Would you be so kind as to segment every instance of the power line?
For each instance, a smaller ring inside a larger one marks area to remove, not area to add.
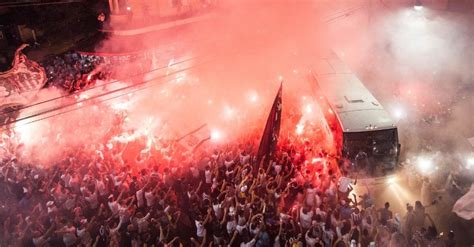
[[[16,125],[13,127],[9,127],[6,129],[14,129],[20,126],[24,126],[30,124],[51,118],[52,118],[71,112],[87,107],[92,106],[90,105],[82,105],[75,108],[57,113],[56,114],[37,119],[31,121],[20,125]],[[118,98],[128,95],[128,94],[137,92],[149,88],[147,87],[142,87],[144,88],[139,88],[134,91],[130,92],[125,92],[125,93],[114,96],[113,97],[98,101],[97,103],[101,103]],[[82,102],[77,102],[71,105],[76,105]],[[66,108],[70,106],[68,106],[63,107]],[[153,85],[151,86],[155,86],[157,85]],[[43,113],[46,114],[46,113],[47,112]],[[170,81],[165,81],[168,82]],[[19,120],[22,121],[24,120]]]
[[[0,128],[7,127],[6,129],[13,129],[19,126],[10,126],[10,125],[18,122],[23,121],[46,114],[56,111],[88,101],[115,93],[120,91],[129,89],[140,86],[153,81],[161,77],[156,77],[158,78],[154,78],[147,80],[145,80],[139,83],[128,86],[114,90],[88,98],[65,105],[46,110],[42,112],[31,115],[25,117],[20,119],[16,119],[8,124],[4,124],[0,125]],[[207,61],[203,61],[198,64],[185,69],[179,70],[167,75],[161,76],[162,78],[167,77],[171,75],[192,69],[203,64],[217,60],[219,56],[215,55],[212,57],[214,58]],[[66,113],[83,108],[81,107],[75,108],[65,112],[61,112],[57,114],[39,119],[26,123],[20,126],[22,126],[42,120],[57,116]],[[116,97],[110,98],[112,99],[126,95],[131,92],[127,92],[123,94]],[[230,53],[236,55],[240,50],[236,49],[238,51]],[[144,87],[136,90],[139,91],[149,87]],[[254,47],[252,48],[256,49],[259,47]],[[103,102],[108,100],[98,101]],[[150,87],[153,86],[155,85],[150,85]]]
[[[202,57],[206,57],[208,55],[198,55],[192,57],[175,62],[171,65],[160,67],[144,72],[133,75],[128,75],[130,76],[122,80],[113,80],[105,84],[100,85],[102,86],[119,82],[133,78],[137,77],[144,74],[160,70],[161,69],[165,69],[178,64],[191,61],[191,60]],[[100,87],[101,86],[93,86],[85,89],[79,92],[75,92],[71,94],[67,95],[63,95],[56,98],[52,98],[51,100],[53,100],[71,96],[75,94],[80,93]],[[84,56],[97,56],[101,56],[93,53],[85,53],[86,55]],[[132,54],[136,54],[145,53],[146,51],[147,50],[143,50],[139,52],[129,53]],[[26,90],[21,93],[33,92],[37,90],[35,90]],[[20,108],[18,110],[24,109],[29,107],[31,107],[27,105]],[[172,45],[167,45],[165,50],[170,48],[171,46]],[[1,96],[0,98],[6,98],[9,96]],[[42,102],[39,102],[34,105],[30,106],[34,106],[37,104],[42,104]],[[204,41],[208,41],[213,39],[208,39]],[[81,56],[83,56],[82,53]],[[46,103],[48,102],[43,102]]]
[[[329,18],[324,21],[325,23],[329,23],[339,19],[344,18],[348,16],[354,12],[358,11],[358,10],[362,9],[368,5],[366,4],[362,4],[360,5],[351,7],[351,8],[337,12],[329,17]]]
[[[175,62],[172,65],[168,65],[160,67],[144,72],[133,75],[129,75],[128,77],[121,80],[113,80],[108,82],[104,84],[92,86],[85,89],[81,91],[72,93],[73,94],[67,94],[56,97],[29,105],[22,106],[16,109],[14,109],[7,111],[2,112],[2,114],[7,114],[22,110],[28,108],[46,103],[48,103],[52,101],[60,99],[74,96],[79,94],[85,92],[101,87],[116,83],[122,82],[126,80],[128,80],[147,74],[147,73],[156,72],[162,69],[170,68],[172,66],[178,65],[182,63],[188,62],[198,58],[209,56],[210,55],[198,55],[192,57]],[[28,90],[24,93],[34,91],[36,90]],[[206,39],[208,41],[213,39]],[[2,96],[5,97],[9,97],[7,96]]]
[[[69,104],[65,106],[55,107],[56,108],[46,110],[46,111],[33,114],[20,119],[17,119],[7,124],[1,124],[0,128],[7,126],[14,123],[26,120],[30,118],[36,117],[68,107],[85,101],[108,95],[115,92],[135,87],[156,79],[166,77],[195,67],[197,66],[192,66],[189,68],[178,71],[175,71],[169,74],[148,80],[143,81],[139,83],[104,93],[79,101],[76,100],[74,104]],[[169,67],[170,66],[164,66],[166,67],[161,67],[145,72],[134,75],[119,81],[120,80],[116,80],[103,84],[94,86],[85,90],[77,92],[73,94],[59,96],[43,101],[29,105],[16,109],[9,111],[2,112],[0,116],[9,114],[13,112],[17,112],[27,108],[50,102],[58,99],[71,97],[96,88],[131,79],[140,76]],[[210,56],[206,55],[202,55],[200,56],[195,56],[178,62],[173,64],[174,65],[187,62],[200,57],[209,57],[214,58],[208,61],[202,62],[205,63],[211,61],[217,60],[220,55],[214,55]],[[243,50],[237,49],[225,55],[227,56],[232,55],[237,55]],[[257,50],[261,46],[254,46],[247,51]],[[259,45],[265,45],[264,43]],[[221,56],[225,56],[222,53]]]
[[[72,0],[68,1],[50,2],[37,2],[27,3],[9,2],[0,4],[0,7],[10,8],[19,7],[39,6],[48,5],[68,4],[73,3],[80,3],[85,2],[82,0]]]
[[[66,108],[85,102],[105,96],[118,92],[125,90],[132,89],[153,81],[159,78],[150,78],[152,79],[142,81],[142,82],[110,91],[100,94],[78,101],[64,105],[63,105],[46,110],[42,112],[37,113],[12,121],[7,124],[0,125],[2,127],[8,126],[7,129],[13,129],[19,126],[9,127],[9,125],[27,120],[33,118],[38,117],[50,113]],[[54,115],[35,120],[24,124],[20,126],[26,125],[32,123],[52,117],[58,116],[65,113],[77,110],[83,107],[78,107],[68,111],[59,113]],[[175,72],[173,74],[182,72],[196,67],[215,60],[215,59],[212,60],[204,61],[197,65],[192,66]],[[100,101],[98,102],[105,102],[105,101],[124,96],[129,94],[131,92],[127,92],[120,95],[112,97],[112,98]],[[152,85],[141,88],[136,89],[135,91],[143,90],[156,85]],[[163,77],[167,77],[171,75],[166,75]]]
[[[163,69],[171,67],[169,66],[164,66],[154,69],[150,70],[146,72],[136,74],[128,77],[122,80],[115,80],[108,82],[104,84],[94,86],[81,91],[70,94],[63,95],[32,104],[0,113],[0,117],[11,113],[18,112],[24,109],[43,104],[51,102],[55,100],[76,96],[80,94],[97,88],[106,86],[115,83],[121,82],[147,74],[153,72]],[[194,56],[190,58],[182,60],[173,64],[172,66],[191,61],[197,58],[204,58],[208,57],[217,59],[218,55],[204,55]],[[235,51],[231,51],[229,55],[235,55],[242,50],[237,49]],[[172,75],[179,72],[173,72]],[[163,76],[164,77],[170,75],[170,74]],[[259,47],[254,47],[255,49]],[[5,125],[0,125],[1,127]],[[159,78],[161,77],[156,77]]]
[[[149,73],[156,72],[163,69],[170,68],[170,66],[162,66],[164,67],[159,67],[155,69],[149,70],[149,71],[136,74],[123,79],[124,80],[113,80],[103,84],[97,85],[87,88],[84,90],[72,93],[73,94],[68,94],[55,97],[42,101],[27,105],[21,107],[16,109],[11,109],[13,110],[2,112],[1,116],[2,115],[8,114],[35,106],[47,103],[64,98],[73,97],[82,93],[87,92],[91,90],[117,83],[132,79]],[[179,61],[173,64],[172,66],[191,61],[196,58],[197,58],[201,56],[196,56],[183,60]],[[202,56],[200,57],[205,57],[206,56]],[[9,96],[5,96],[3,97],[7,97]],[[30,92],[32,91],[31,89]],[[24,91],[27,92],[29,91]]]

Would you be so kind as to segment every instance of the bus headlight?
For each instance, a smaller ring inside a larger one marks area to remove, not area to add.
[[[474,169],[474,156],[471,156],[467,158],[466,161],[466,168],[469,169]]]
[[[432,168],[433,170],[433,165],[432,160],[425,157],[419,157],[416,164],[418,169],[421,171],[419,172],[426,173],[424,174],[431,172]]]

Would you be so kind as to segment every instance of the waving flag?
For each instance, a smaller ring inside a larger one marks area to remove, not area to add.
[[[16,50],[14,59],[12,63],[12,68],[9,70],[4,72],[0,72],[0,111],[2,116],[0,120],[1,124],[5,124],[9,119],[14,118],[18,115],[17,109],[26,104],[30,101],[31,97],[35,95],[44,85],[47,79],[44,69],[37,63],[27,58],[22,52],[23,49],[29,45],[24,44]]]
[[[474,219],[474,184],[472,184],[470,189],[466,194],[456,201],[456,202],[453,207],[452,211],[462,218],[468,220]]]
[[[195,152],[199,147],[207,141],[211,139],[211,136],[210,131],[206,123],[197,128],[185,134],[181,137],[176,140],[184,149],[191,153]]]
[[[282,103],[282,82],[279,89],[279,90],[275,98],[269,115],[266,124],[260,143],[257,156],[257,163],[261,162],[265,155],[265,161],[272,159],[275,152],[279,136],[280,127],[281,123]]]

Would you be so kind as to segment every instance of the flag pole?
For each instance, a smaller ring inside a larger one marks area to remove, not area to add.
[[[278,140],[279,136],[281,122],[282,102],[282,90],[283,80],[281,80],[279,89],[275,98],[273,102],[272,107],[268,116],[262,137],[260,141],[259,147],[256,160],[259,165],[263,158],[265,163],[266,162],[272,159],[276,150]]]

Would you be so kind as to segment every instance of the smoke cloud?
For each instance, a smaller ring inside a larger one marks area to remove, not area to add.
[[[101,82],[104,86],[85,91],[75,96],[36,106],[22,112],[22,119],[33,114],[66,105],[70,106],[47,115],[52,117],[33,123],[29,119],[18,123],[17,131],[24,146],[24,154],[22,158],[36,164],[47,165],[52,164],[67,152],[81,145],[96,149],[116,123],[117,118],[124,118],[124,130],[129,136],[146,135],[159,139],[175,138],[203,124],[207,124],[209,129],[220,134],[220,139],[210,144],[223,144],[228,141],[254,134],[259,135],[281,81],[284,89],[284,119],[288,119],[282,126],[283,135],[293,135],[306,106],[311,103],[311,86],[307,77],[312,61],[327,43],[319,14],[315,15],[316,5],[306,2],[292,4],[282,1],[249,1],[245,3],[223,5],[205,20],[169,31],[157,31],[133,37],[121,37],[113,36],[99,44],[97,50],[120,52],[134,50],[138,47],[146,49],[147,56],[131,64],[124,64],[114,69],[120,82]],[[100,97],[95,96],[129,85],[135,84],[147,81],[143,86]],[[41,102],[62,93],[54,91],[42,91],[35,102]],[[129,78],[146,65],[153,72]]]
[[[469,17],[457,14],[445,14],[429,11],[418,13],[407,7],[390,9],[381,4],[361,8],[327,22],[327,16],[334,12],[334,6],[327,6],[317,1],[235,1],[221,6],[205,20],[170,30],[153,32],[135,37],[112,36],[97,46],[97,50],[120,52],[141,49],[147,50],[148,56],[131,64],[125,64],[115,68],[120,82],[110,84],[81,93],[77,97],[54,101],[23,112],[22,116],[86,98],[146,80],[143,90],[124,91],[84,102],[56,112],[61,115],[16,128],[25,145],[25,158],[40,164],[51,164],[68,149],[83,145],[94,146],[104,138],[120,115],[125,119],[125,129],[164,139],[174,138],[205,123],[210,129],[221,133],[221,142],[260,132],[281,80],[283,84],[284,122],[282,126],[283,135],[293,134],[301,122],[315,117],[303,116],[311,100],[311,86],[307,76],[315,60],[329,49],[334,49],[344,62],[348,63],[365,84],[394,116],[404,116],[399,121],[403,147],[406,152],[414,152],[426,143],[426,136],[437,134],[437,144],[460,143],[459,138],[474,136],[469,111],[472,107],[472,51],[473,31],[469,24]],[[425,125],[421,119],[449,108],[451,113],[443,125]],[[39,94],[38,103],[61,92],[44,91]],[[154,71],[129,79],[130,75],[137,74],[138,67]],[[74,107],[81,108],[66,113]],[[155,80],[157,74],[164,77]]]
[[[389,5],[379,3],[331,24],[331,38],[338,53],[352,68],[398,122],[403,150],[409,155],[415,155],[420,150],[442,150],[448,153],[454,150],[465,154],[470,148],[466,139],[474,135],[470,112],[473,106],[474,78],[472,73],[474,66],[474,30],[471,24],[474,20],[472,14],[425,8],[421,11],[415,11],[410,4],[400,5]]]

